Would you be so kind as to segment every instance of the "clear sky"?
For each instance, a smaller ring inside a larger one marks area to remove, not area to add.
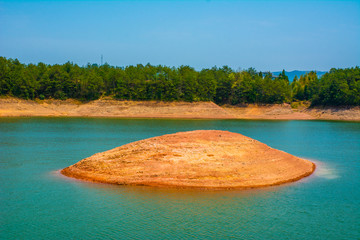
[[[189,65],[199,69],[207,67],[228,65],[234,69],[253,67],[260,71],[295,70],[311,70],[326,71],[333,67],[338,68],[352,67],[360,64],[360,1],[204,1],[144,1],[0,1],[0,55],[9,58],[16,58],[25,63],[36,63],[61,64],[69,61],[82,65],[89,63],[100,63],[101,53],[110,65],[123,66],[138,64],[146,64],[174,66]]]

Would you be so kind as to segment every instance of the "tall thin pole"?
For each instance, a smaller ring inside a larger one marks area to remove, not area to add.
[[[101,67],[103,64],[103,55],[101,53]]]

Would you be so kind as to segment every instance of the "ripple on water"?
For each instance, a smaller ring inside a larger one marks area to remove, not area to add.
[[[315,173],[314,171],[314,176],[325,179],[330,179],[328,180],[335,179],[336,179],[340,177],[339,172],[333,167],[328,163],[326,163],[316,160],[309,160],[315,163],[317,168],[316,169]]]

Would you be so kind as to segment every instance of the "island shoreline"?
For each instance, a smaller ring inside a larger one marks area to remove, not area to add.
[[[81,177],[75,174],[67,173],[64,169],[60,169],[56,171],[59,176],[65,177],[70,180],[90,183],[107,184],[111,185],[124,186],[124,187],[129,186],[137,187],[139,186],[156,188],[175,189],[197,190],[210,191],[216,191],[239,190],[252,190],[265,189],[271,187],[278,187],[298,182],[312,176],[315,172],[317,168],[317,164],[313,163],[313,167],[311,172],[307,172],[295,178],[291,179],[284,180],[273,184],[269,184],[257,185],[242,187],[221,187],[187,186],[180,186],[162,183],[163,184],[151,183],[149,182],[140,184],[132,183],[134,184],[125,183],[123,184],[107,182],[105,181],[95,180],[90,177],[84,178],[86,177]]]

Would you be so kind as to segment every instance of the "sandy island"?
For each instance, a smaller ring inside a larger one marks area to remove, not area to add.
[[[72,99],[64,100],[41,100],[34,101],[8,97],[4,98],[0,98],[0,117],[26,117],[33,116],[56,117],[105,117],[128,118],[145,118],[202,119],[263,119],[286,120],[311,120],[315,119],[360,121],[360,107],[344,108],[302,108],[294,109],[288,104],[259,105],[251,104],[240,106],[233,106],[227,105],[223,106],[219,106],[212,102],[167,102],[145,101],[120,101],[108,99],[101,99],[84,103]]]
[[[272,148],[258,141],[237,133],[214,130],[199,130],[195,131],[175,133],[147,139],[127,144],[108,151],[96,154],[62,170],[61,173],[66,176],[89,181],[126,185],[163,186],[181,188],[229,189],[241,189],[262,187],[276,185],[296,181],[313,173],[315,169],[315,164],[311,162]]]

